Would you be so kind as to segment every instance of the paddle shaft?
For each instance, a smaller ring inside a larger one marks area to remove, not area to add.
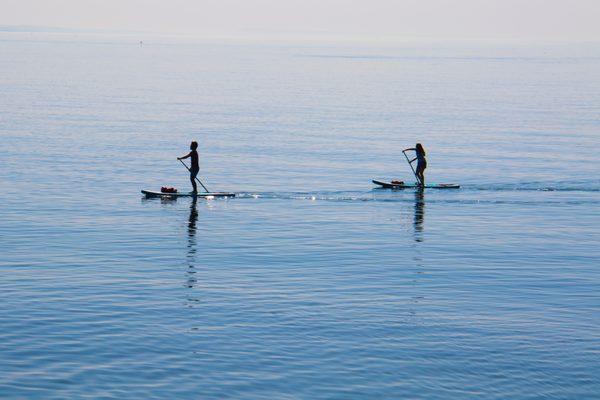
[[[414,169],[410,160],[406,154],[404,149],[403,151],[402,151],[405,156],[406,159],[409,164],[414,175],[418,182],[421,183],[421,181],[417,175],[415,169]]]
[[[197,180],[207,193],[209,193],[209,191],[200,180],[199,180],[196,175],[195,179]],[[191,169],[180,159],[178,160],[184,165],[187,170],[191,173]]]

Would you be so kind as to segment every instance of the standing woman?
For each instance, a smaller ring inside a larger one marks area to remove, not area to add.
[[[411,150],[416,152],[416,157],[412,160],[410,160],[410,164],[417,159],[417,167],[415,173],[420,184],[423,188],[425,185],[424,171],[427,166],[427,162],[425,157],[426,153],[423,147],[420,143],[417,143],[415,148],[408,148],[403,151],[407,151]]]

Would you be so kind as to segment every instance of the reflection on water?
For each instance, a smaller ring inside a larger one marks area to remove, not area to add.
[[[193,288],[197,282],[195,266],[196,246],[196,226],[198,217],[197,204],[197,199],[192,197],[188,221],[188,242],[187,261],[188,265],[187,274],[187,278],[185,286],[189,288]],[[190,298],[189,301],[196,301]]]
[[[197,204],[197,198],[192,196],[192,200],[190,206],[190,212],[188,222],[188,247],[193,247],[195,243],[196,225],[198,217]]]
[[[425,207],[424,190],[418,188],[415,192],[414,218],[414,223],[413,221],[415,236],[415,241],[419,242],[423,242],[423,230]]]
[[[416,316],[418,304],[426,298],[418,288],[420,285],[420,279],[425,270],[425,266],[422,254],[422,249],[419,245],[419,243],[423,242],[424,216],[425,211],[424,190],[422,189],[415,189],[414,210],[414,217],[413,221],[415,245],[413,249],[413,261],[415,269],[415,275],[413,276],[412,283],[414,294],[411,298],[411,303],[409,312],[412,316]]]

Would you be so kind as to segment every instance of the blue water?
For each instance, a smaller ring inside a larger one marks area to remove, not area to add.
[[[114,398],[119,399],[375,399],[598,399],[600,350],[600,44],[558,45],[414,43],[395,44],[211,42],[172,38],[148,38],[140,48],[139,38],[89,35],[1,34],[0,39],[0,274],[0,397],[10,399]],[[208,189],[238,192],[235,200],[143,199],[139,191],[167,185],[189,190],[186,172],[177,161],[193,138],[200,142],[201,176]],[[428,153],[428,181],[461,183],[461,190],[390,191],[372,189],[371,178],[413,180],[400,150],[422,141]]]

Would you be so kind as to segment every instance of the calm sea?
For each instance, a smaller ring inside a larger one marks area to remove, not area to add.
[[[0,38],[0,397],[4,399],[558,399],[597,399],[600,392],[600,44],[403,43],[399,44],[247,42],[54,34],[4,34]],[[209,190],[238,192],[235,200],[143,200],[139,190],[173,186],[189,191],[187,173],[175,157],[185,154],[191,139],[200,142],[201,178]],[[427,149],[429,182],[462,184],[460,191],[375,191],[371,178],[414,180],[400,150],[418,142]]]

